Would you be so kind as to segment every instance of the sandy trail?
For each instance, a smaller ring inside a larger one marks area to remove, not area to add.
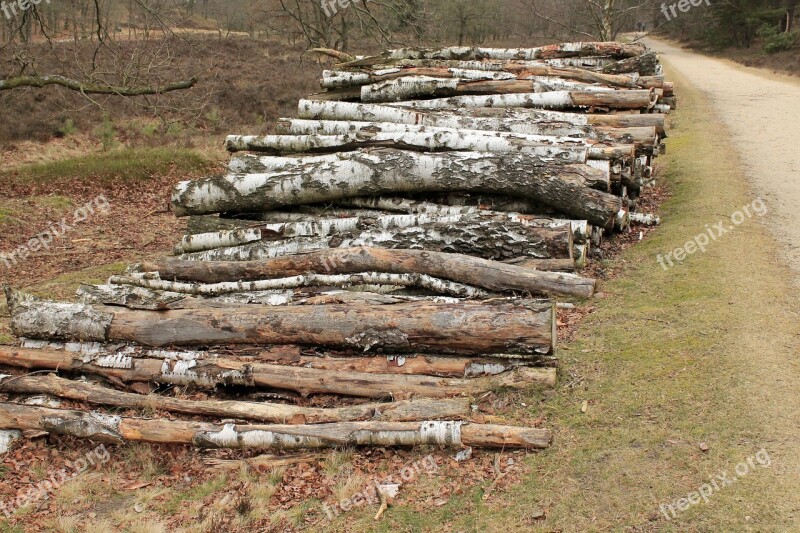
[[[800,286],[800,81],[696,54],[651,38],[647,44],[661,53],[662,61],[689,79],[695,87],[707,95],[714,109],[729,129],[734,144],[741,156],[754,190],[767,204],[770,213],[765,219],[785,249],[785,259],[797,273],[795,282]]]

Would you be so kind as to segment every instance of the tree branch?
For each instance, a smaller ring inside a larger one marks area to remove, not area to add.
[[[135,96],[164,94],[169,92],[188,89],[194,86],[196,82],[196,78],[170,84],[162,87],[158,86],[148,86],[134,87],[86,84],[79,81],[56,75],[47,75],[43,76],[19,76],[0,81],[0,91],[24,87],[33,87],[42,88],[49,85],[56,85],[86,94],[102,94],[124,96],[128,97]]]

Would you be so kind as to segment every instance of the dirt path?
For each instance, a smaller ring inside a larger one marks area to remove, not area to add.
[[[800,286],[800,130],[800,82],[786,76],[775,75],[763,70],[744,67],[728,61],[714,59],[679,48],[660,41],[650,40],[647,44],[659,52],[664,63],[687,78],[706,96],[732,136],[732,140],[745,165],[744,170],[755,190],[766,202],[770,210],[767,220],[773,231],[785,248],[786,259],[798,274],[796,282]]]

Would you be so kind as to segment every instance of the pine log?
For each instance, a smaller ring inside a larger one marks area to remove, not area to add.
[[[646,110],[654,108],[657,98],[654,90],[629,90],[627,91],[599,92],[587,91],[556,91],[540,93],[525,93],[459,96],[421,100],[398,101],[387,104],[412,109],[439,109],[490,108],[536,108],[562,110],[594,108],[625,110]]]
[[[9,392],[17,394],[44,394],[93,404],[132,409],[154,409],[176,413],[211,416],[227,419],[240,419],[274,423],[309,424],[367,420],[378,421],[413,421],[433,419],[464,419],[471,414],[470,403],[467,399],[411,400],[389,403],[377,403],[325,409],[261,402],[249,402],[208,400],[196,401],[156,395],[142,395],[114,390],[103,386],[85,382],[68,380],[51,374],[46,376],[0,376],[0,392]]]
[[[175,310],[156,312],[107,307],[39,301],[8,290],[7,297],[13,331],[19,337],[107,342],[130,342],[148,346],[205,346],[222,343],[276,345],[290,344],[360,350],[365,353],[382,350],[387,353],[427,352],[470,355],[515,352],[526,354],[549,354],[555,350],[555,322],[553,305],[535,301],[442,303],[436,302],[413,302],[387,306],[370,304],[273,307],[239,307]]]
[[[440,143],[459,150],[486,151],[498,153],[511,152],[523,152],[544,157],[555,157],[565,162],[568,158],[568,153],[556,152],[548,155],[540,145],[555,145],[561,148],[588,148],[588,159],[611,160],[634,157],[634,146],[610,146],[577,138],[483,130],[472,130],[426,126],[417,126],[383,122],[361,122],[315,121],[299,119],[280,119],[278,126],[279,131],[293,135],[336,136],[356,137],[360,139],[387,139],[393,136],[406,148],[423,149],[436,143]],[[243,136],[229,136],[227,142],[229,151],[251,150],[258,151],[263,146],[271,141],[263,137]],[[431,140],[418,147],[409,147],[404,144],[406,140],[417,136]],[[645,142],[650,141],[652,146],[656,141],[655,132],[634,131],[629,133],[645,134]],[[465,142],[466,138],[479,142]],[[647,133],[652,133],[651,138],[647,137]]]
[[[367,134],[363,132],[349,135],[282,135],[248,136],[233,135],[227,137],[226,147],[229,152],[250,151],[276,155],[295,153],[331,153],[377,147],[392,148],[430,152],[468,151],[477,152],[510,153],[523,153],[539,160],[541,164],[558,162],[570,164],[587,162],[589,155],[588,147],[581,140],[545,141],[533,141],[520,137],[505,137],[497,135],[487,135],[479,132],[450,130],[437,132],[371,132]]]
[[[369,66],[377,64],[391,64],[392,61],[410,59],[462,60],[521,60],[525,61],[547,59],[583,57],[588,56],[610,56],[616,58],[636,58],[646,53],[647,49],[643,44],[637,43],[632,44],[612,42],[577,42],[575,43],[563,43],[534,48],[512,48],[506,49],[478,47],[448,47],[436,49],[426,48],[406,48],[389,50],[380,55],[367,57],[353,61],[343,63],[338,67],[347,68]]]
[[[590,189],[586,180],[602,173],[585,165],[541,165],[524,154],[495,154],[467,152],[429,154],[383,149],[368,152],[351,152],[339,155],[335,161],[308,165],[298,164],[293,169],[255,174],[219,176],[179,183],[174,190],[172,200],[175,215],[182,216],[229,212],[241,213],[266,211],[294,205],[334,202],[345,198],[414,192],[462,191],[504,194],[532,199],[551,205],[576,218],[604,228],[624,227],[625,212],[621,200],[607,193]]]
[[[599,126],[620,128],[637,127],[655,127],[660,135],[665,135],[665,120],[663,116],[651,114],[640,114],[608,115],[565,112],[537,109],[484,108],[434,110],[423,110],[409,109],[386,105],[343,102],[330,102],[310,100],[300,100],[298,110],[300,118],[319,120],[345,120],[375,122],[390,122],[411,125],[421,125],[459,129],[508,131],[526,134],[549,134],[538,129],[531,128],[585,126]],[[485,119],[494,119],[488,123]]]
[[[556,382],[556,369],[520,367],[498,375],[468,379],[394,373],[374,373],[324,370],[238,360],[210,356],[197,352],[163,352],[162,357],[144,357],[118,352],[89,355],[49,349],[18,349],[0,346],[0,363],[10,366],[27,368],[79,372],[114,378],[127,382],[145,382],[190,385],[200,388],[211,389],[221,386],[255,387],[295,391],[303,395],[328,394],[375,399],[448,398],[465,395],[472,396],[503,387],[522,389],[535,386],[554,387]]]
[[[534,294],[572,293],[584,297],[591,296],[594,290],[595,280],[563,274],[533,271],[507,264],[460,255],[412,250],[391,250],[372,248],[354,248],[329,250],[252,262],[224,262],[208,263],[167,259],[143,263],[142,269],[159,272],[162,278],[205,283],[217,283],[229,281],[250,281],[315,272],[355,273],[368,271],[398,273],[421,273],[498,292],[513,291]]]
[[[442,357],[426,355],[408,356],[391,355],[383,357],[352,357],[333,355],[310,356],[285,350],[281,351],[275,350],[259,354],[258,359],[269,363],[298,365],[304,368],[340,372],[351,372],[377,374],[392,374],[423,375],[459,378],[470,378],[499,375],[513,370],[530,362],[509,359],[448,357]]]
[[[349,446],[413,446],[432,445],[452,447],[503,448],[547,448],[552,440],[550,431],[542,429],[436,421],[412,422],[349,422],[308,425],[242,425],[226,424],[222,426],[209,423],[159,419],[139,419],[99,413],[26,406],[0,402],[0,428],[27,431],[42,431],[113,444],[136,442],[193,445],[200,448],[265,450],[289,450],[307,448],[329,448]]]
[[[366,231],[384,233],[411,228],[417,233],[423,233],[425,228],[431,227],[446,234],[454,234],[452,226],[463,226],[465,230],[455,230],[459,239],[466,243],[473,239],[463,239],[473,231],[477,234],[490,235],[495,224],[502,231],[507,232],[507,237],[493,236],[498,239],[498,247],[513,234],[519,243],[533,239],[550,243],[543,253],[555,257],[570,257],[571,238],[552,231],[573,226],[571,223],[537,223],[533,217],[525,215],[482,212],[476,209],[471,213],[432,213],[384,215],[376,215],[371,217],[325,218],[309,217],[306,223],[282,223],[253,226],[244,229],[185,236],[176,248],[176,254],[189,253],[261,242],[279,241],[299,237],[318,237],[323,238],[338,236],[344,241],[356,234],[363,237]],[[586,230],[586,221],[576,221],[570,235],[582,229],[585,236]],[[535,255],[529,250],[524,250],[520,255]],[[534,249],[537,245],[534,240],[530,245]],[[329,247],[347,247],[342,245]],[[393,237],[392,242],[396,241],[397,237]],[[398,246],[409,248],[414,246]]]

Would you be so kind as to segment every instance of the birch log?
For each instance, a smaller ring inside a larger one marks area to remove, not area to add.
[[[436,78],[455,78],[463,80],[497,80],[524,79],[531,76],[546,77],[555,77],[587,83],[634,89],[639,87],[654,88],[663,86],[663,79],[646,78],[642,81],[638,75],[625,74],[615,75],[593,72],[585,69],[570,67],[558,68],[537,62],[505,61],[488,62],[431,60],[428,65],[414,65],[390,67],[365,71],[323,70],[322,87],[326,89],[338,89],[347,87],[373,84],[404,77],[417,76],[424,76]]]
[[[382,149],[368,153],[354,152],[343,154],[325,164],[297,165],[291,170],[258,174],[217,176],[178,184],[174,190],[172,199],[175,215],[182,216],[227,212],[237,213],[258,212],[294,205],[334,202],[346,198],[412,192],[462,191],[504,194],[537,200],[594,225],[609,229],[624,224],[625,212],[620,198],[587,187],[587,178],[603,173],[586,165],[540,165],[524,154],[495,154],[468,152],[429,154]]]
[[[444,128],[436,126],[414,125],[387,122],[341,121],[297,119],[280,119],[276,127],[280,133],[295,135],[369,135],[375,133],[401,132],[406,133],[447,133],[457,131],[467,131],[471,134],[479,134],[511,138],[519,137],[531,142],[580,143],[589,146],[589,159],[611,159],[609,152],[599,143],[635,144],[637,151],[649,150],[650,154],[659,140],[655,127],[624,128],[599,128],[592,126],[575,126],[556,123],[534,123],[524,117],[515,121],[503,118],[454,117],[453,127]]]
[[[315,135],[328,136],[333,135],[348,138],[356,137],[363,140],[360,144],[367,143],[367,139],[378,139],[377,144],[383,143],[379,140],[394,137],[404,148],[423,149],[435,145],[447,146],[457,150],[486,151],[498,153],[513,152],[521,152],[568,161],[571,152],[557,152],[548,154],[542,146],[555,145],[559,148],[579,148],[588,149],[588,159],[609,160],[634,157],[634,146],[609,146],[573,137],[542,135],[483,130],[470,130],[429,126],[418,126],[381,122],[357,122],[313,121],[298,119],[287,120],[282,118],[277,128],[292,135]],[[230,136],[227,141],[228,151],[246,150],[257,151],[270,141],[264,137],[242,136]],[[420,135],[420,140],[431,140],[419,146],[405,146],[405,141]],[[652,133],[651,143],[651,147],[656,141],[655,132],[634,131],[629,133],[645,134]],[[574,153],[575,162],[582,163]],[[466,143],[467,139],[478,141]]]
[[[549,354],[555,350],[554,305],[534,301],[441,303],[437,302],[416,302],[393,305],[333,305],[282,307],[240,307],[176,310],[155,312],[38,301],[17,293],[9,293],[8,300],[12,329],[18,337],[106,342],[132,342],[147,346],[206,346],[216,344],[251,344],[274,345],[290,344],[359,350],[365,353],[379,351],[390,353],[426,352],[469,355],[514,352],[525,354]]]
[[[614,75],[652,76],[662,74],[658,72],[658,56],[653,52],[648,52],[640,56],[617,61],[607,56],[601,57],[585,57],[532,60],[467,60],[445,59],[405,59],[387,60],[387,62],[360,67],[343,64],[337,65],[336,69],[358,72],[368,68],[376,71],[389,70],[400,68],[452,68],[472,70],[499,71],[515,72],[520,69],[532,69],[544,67],[549,67],[557,69],[574,69],[580,71],[599,74]],[[563,74],[558,74],[568,79],[570,78]],[[587,79],[582,81],[592,82]]]
[[[549,430],[518,427],[435,421],[413,422],[350,422],[310,425],[241,425],[227,424],[223,426],[200,422],[158,419],[139,419],[99,413],[26,406],[0,402],[0,428],[27,431],[42,431],[113,444],[136,442],[193,445],[200,448],[266,450],[288,450],[308,448],[330,448],[348,446],[416,446],[431,445],[452,447],[503,448],[547,448],[552,436]]]
[[[430,233],[429,229],[434,229],[442,235],[451,235],[450,239],[437,239],[432,241],[436,246],[443,242],[449,247],[454,240],[463,241],[465,248],[480,235],[497,240],[498,255],[502,255],[501,248],[512,243],[528,243],[529,249],[516,252],[516,255],[533,255],[553,257],[569,257],[574,233],[579,232],[586,236],[586,221],[576,221],[574,225],[565,221],[555,222],[550,220],[539,222],[534,217],[516,214],[495,214],[476,210],[472,213],[380,215],[372,217],[352,217],[335,219],[310,217],[307,222],[269,224],[237,230],[185,236],[176,248],[177,253],[188,253],[242,245],[266,241],[278,241],[300,237],[314,237],[325,238],[336,236],[343,242],[357,235],[362,239],[408,229],[416,235]],[[410,248],[427,244],[421,240],[411,241],[400,247],[400,236],[392,235],[391,239],[376,237],[374,239],[389,241],[396,245],[391,247]],[[565,236],[556,230],[568,227],[572,230]],[[543,244],[547,245],[537,252],[533,249]],[[348,247],[343,245],[326,247]]]
[[[643,44],[637,43],[632,44],[612,42],[576,42],[550,45],[534,48],[512,48],[506,49],[478,47],[448,47],[436,49],[428,48],[406,48],[389,50],[380,55],[368,57],[338,65],[344,68],[368,66],[378,64],[387,64],[395,60],[416,59],[460,60],[521,60],[525,61],[545,59],[568,58],[591,56],[610,56],[616,58],[626,58],[637,57],[647,52],[647,48]]]
[[[589,91],[557,91],[538,93],[501,94],[466,96],[458,96],[425,100],[414,100],[393,102],[388,104],[413,109],[453,109],[476,108],[536,108],[560,110],[595,108],[625,110],[645,110],[654,108],[658,97],[653,90],[629,90],[627,91],[599,92]]]
[[[573,254],[573,236],[569,228],[537,228],[507,221],[486,221],[433,224],[390,230],[368,230],[340,234],[329,237],[297,237],[274,242],[260,240],[249,244],[180,255],[182,259],[198,261],[254,261],[324,249],[361,247],[379,247],[393,249],[416,249],[440,252],[457,253],[490,259],[501,260],[524,256],[543,259],[571,258]],[[377,284],[432,288],[436,283],[435,279],[407,279],[393,278]],[[467,296],[462,287],[439,287],[440,293],[461,297]],[[336,286],[362,285],[358,280],[331,278],[331,285]],[[312,278],[308,282],[302,281],[303,285],[323,286],[326,281]]]
[[[465,151],[503,153],[523,153],[537,159],[542,163],[585,163],[590,156],[586,144],[578,140],[565,140],[560,143],[555,140],[529,140],[522,137],[504,137],[496,135],[488,135],[477,132],[448,130],[435,132],[361,132],[349,135],[304,135],[228,136],[226,142],[228,152],[251,151],[275,155],[291,153],[320,153],[337,152],[374,147],[394,148],[432,152]]]
[[[113,276],[109,279],[109,283],[117,285],[127,285],[149,289],[155,291],[167,291],[172,294],[179,294],[203,297],[216,297],[229,294],[259,292],[289,288],[313,286],[324,287],[347,287],[371,285],[384,285],[409,288],[413,287],[426,289],[436,294],[442,294],[459,298],[485,298],[492,296],[484,290],[469,286],[420,274],[357,273],[341,275],[314,274],[248,282],[230,282],[214,284],[198,284],[137,277]],[[267,305],[284,305],[290,302],[283,302],[279,297],[274,303],[268,301]],[[199,309],[203,306],[202,300],[189,308]]]
[[[527,124],[530,129],[534,125],[539,128],[546,124],[550,127],[584,126],[627,127],[655,127],[660,135],[665,134],[665,120],[663,116],[655,114],[637,114],[607,115],[563,112],[537,109],[485,108],[434,110],[415,110],[386,105],[343,102],[330,102],[310,100],[300,100],[298,110],[300,118],[309,119],[346,120],[376,122],[389,122],[413,125],[424,125],[437,127],[462,128],[476,130],[491,130],[538,134],[539,130],[523,129]],[[494,119],[493,123],[484,121],[488,119]]]
[[[390,102],[427,98],[436,98],[473,95],[491,95],[537,93],[560,91],[587,92],[614,92],[617,88],[600,85],[594,85],[564,80],[560,78],[530,76],[526,79],[494,80],[466,80],[455,78],[437,78],[426,76],[407,76],[353,88],[336,89],[314,95],[314,99],[329,100],[353,100],[373,103]]]
[[[68,380],[52,374],[45,376],[0,376],[0,392],[9,392],[17,394],[44,394],[92,404],[132,409],[155,409],[176,413],[211,416],[228,419],[240,419],[274,423],[311,424],[364,420],[381,421],[413,421],[431,419],[465,419],[471,412],[469,399],[410,400],[388,403],[375,403],[328,409],[296,406],[263,402],[222,401],[216,400],[196,401],[164,396],[142,395],[118,391],[99,385],[86,382]]]
[[[534,271],[508,264],[461,255],[413,250],[391,250],[375,248],[356,248],[328,250],[253,262],[219,262],[209,263],[168,259],[142,263],[142,269],[159,272],[162,278],[205,283],[260,280],[282,276],[301,275],[311,272],[357,273],[362,272],[419,273],[478,287],[495,292],[516,291],[533,294],[560,294],[570,293],[584,297],[591,296],[594,290],[595,280],[573,275]]]
[[[556,370],[552,368],[534,368],[522,367],[497,375],[467,379],[459,379],[396,373],[373,373],[325,370],[237,360],[208,356],[198,352],[167,352],[160,357],[136,357],[119,352],[109,354],[85,355],[55,350],[22,350],[0,346],[0,359],[5,365],[26,368],[81,372],[114,378],[127,382],[146,382],[193,386],[205,389],[212,389],[221,386],[255,387],[295,391],[305,396],[316,394],[332,394],[373,399],[448,398],[464,395],[477,395],[502,387],[521,389],[537,386],[554,387],[556,382]]]

